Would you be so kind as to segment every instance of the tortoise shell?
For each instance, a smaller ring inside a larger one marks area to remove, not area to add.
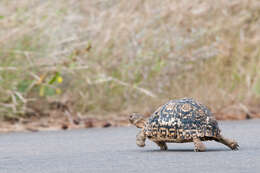
[[[207,107],[196,101],[191,98],[185,98],[177,100],[171,100],[157,109],[151,116],[147,122],[145,126],[144,131],[147,137],[154,141],[177,142],[191,142],[193,137],[199,137],[203,140],[208,140],[212,137],[216,137],[220,134],[220,130],[218,124],[216,120],[213,116],[211,112]]]

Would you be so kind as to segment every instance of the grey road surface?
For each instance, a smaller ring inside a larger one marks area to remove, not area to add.
[[[246,121],[219,122],[224,136],[236,139],[240,145],[240,151],[231,151],[224,145],[214,142],[206,142],[207,152],[200,153],[193,152],[193,143],[179,144],[168,144],[169,151],[160,151],[154,143],[147,141],[146,148],[138,148],[135,143],[135,136],[138,130],[133,127],[98,129],[88,129],[67,131],[28,133],[22,133],[0,134],[0,173],[67,173],[118,172],[122,173],[131,172],[159,172],[190,173],[188,172],[233,173],[260,173],[260,120],[250,120]]]

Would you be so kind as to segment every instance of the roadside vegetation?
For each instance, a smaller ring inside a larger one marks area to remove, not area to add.
[[[136,111],[149,114],[159,105],[170,99],[185,97],[192,97],[208,105],[216,115],[218,119],[224,119],[227,114],[236,119],[236,115],[254,116],[259,115],[260,83],[260,2],[256,0],[247,1],[239,0],[199,1],[177,1],[135,0],[129,1],[107,0],[60,0],[56,1],[46,0],[26,0],[20,1],[1,0],[0,5],[0,116],[2,120],[16,120],[27,118],[47,116],[52,106],[68,108],[72,114],[81,117],[101,117],[123,115]]]

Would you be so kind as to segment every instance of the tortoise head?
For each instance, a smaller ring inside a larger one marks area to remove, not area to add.
[[[134,113],[130,115],[129,118],[130,123],[134,125],[138,128],[143,128],[145,124],[145,120],[143,116],[137,113]]]

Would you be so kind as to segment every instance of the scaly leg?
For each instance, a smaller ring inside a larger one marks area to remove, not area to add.
[[[161,141],[157,141],[155,142],[160,148],[160,150],[168,150],[167,144],[165,142]]]
[[[143,130],[143,129],[137,134],[136,139],[136,144],[140,147],[144,147],[145,145],[146,136]]]
[[[196,152],[202,152],[206,150],[206,147],[205,146],[199,138],[195,137],[194,139],[193,137],[194,147],[195,147],[194,150]]]
[[[216,139],[215,137],[215,141],[216,141],[223,144],[227,146],[232,150],[238,150],[239,148],[239,146],[237,142],[236,141],[225,138],[223,136],[219,135]]]

